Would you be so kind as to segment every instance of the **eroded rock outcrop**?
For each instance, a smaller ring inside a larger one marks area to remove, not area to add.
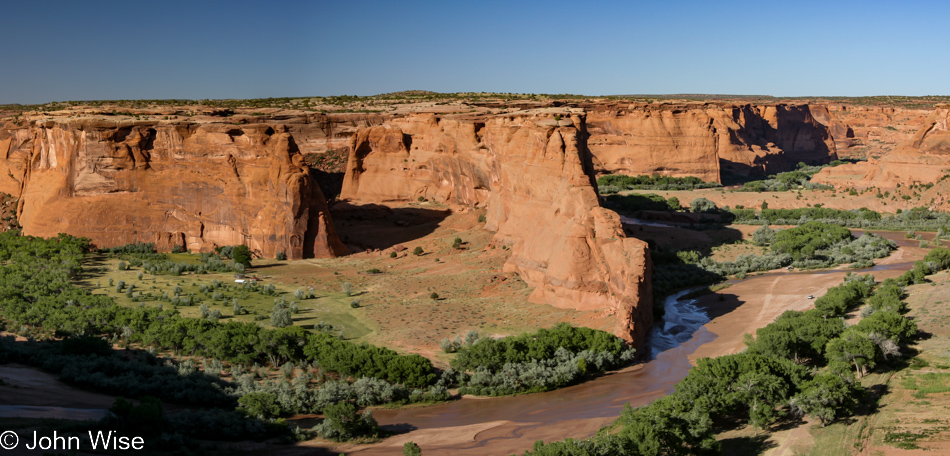
[[[598,172],[638,175],[694,176],[708,182],[722,182],[724,176],[759,176],[791,169],[799,162],[824,163],[836,159],[835,142],[827,129],[831,119],[825,107],[806,105],[733,105],[712,103],[607,105],[601,104],[588,106],[589,145]]]
[[[504,268],[518,273],[530,285],[536,287],[530,299],[561,307],[603,311],[603,315],[615,319],[615,333],[640,345],[652,320],[651,270],[646,243],[625,237],[618,214],[600,207],[592,179],[593,171],[586,143],[585,114],[582,109],[555,109],[473,118],[412,115],[357,132],[351,143],[351,153],[341,197],[355,202],[410,201],[420,197],[452,204],[487,207],[486,228],[496,232],[494,244],[511,245],[512,254]]]
[[[950,172],[950,108],[940,107],[930,112],[930,116],[919,124],[913,136],[879,157],[869,157],[867,161],[824,169],[813,177],[812,181],[841,188],[850,187],[860,188],[875,187],[883,189],[894,188],[900,185],[935,183]]]
[[[91,238],[98,246],[113,246],[137,241],[155,242],[161,250],[183,245],[193,251],[205,251],[220,245],[246,244],[260,255],[272,257],[282,251],[290,258],[335,256],[346,251],[337,238],[323,196],[310,175],[289,128],[278,124],[235,125],[222,122],[208,123],[119,120],[97,117],[36,120],[22,126],[9,124],[0,133],[0,191],[19,196],[18,218],[26,234],[50,237],[62,232]]]

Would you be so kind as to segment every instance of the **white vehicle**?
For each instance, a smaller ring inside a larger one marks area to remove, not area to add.
[[[808,294],[807,299],[814,299],[814,296],[813,295],[809,295]]]

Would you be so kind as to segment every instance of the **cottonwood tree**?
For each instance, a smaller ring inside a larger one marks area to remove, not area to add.
[[[759,428],[764,428],[777,417],[776,406],[786,399],[788,392],[788,386],[777,376],[770,374],[752,371],[742,374],[733,385],[733,389],[738,392],[740,397],[749,407],[750,422],[753,424],[754,436]]]
[[[820,420],[822,427],[833,421],[840,413],[853,408],[856,403],[855,398],[861,393],[861,388],[850,374],[846,377],[836,375],[830,374],[818,375],[806,384],[804,390],[789,401],[792,413],[811,416]]]
[[[869,369],[873,369],[875,365],[876,346],[869,338],[867,334],[858,331],[852,328],[848,328],[840,337],[830,341],[826,349],[826,354],[829,361],[835,363],[849,364],[854,366],[856,374],[859,378],[866,374]]]

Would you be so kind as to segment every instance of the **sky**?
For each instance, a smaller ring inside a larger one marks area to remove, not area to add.
[[[521,1],[204,1],[88,1],[21,1],[0,3],[0,103],[35,104],[65,100],[251,98],[377,94],[405,90],[448,92],[566,93],[590,95],[651,94],[718,94],[800,96],[949,95],[950,86],[950,2],[938,1],[605,1],[601,2]]]

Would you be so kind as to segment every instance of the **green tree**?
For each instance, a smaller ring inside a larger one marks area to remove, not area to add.
[[[773,421],[777,416],[776,407],[786,398],[788,391],[788,386],[777,376],[770,374],[752,371],[741,374],[733,385],[733,389],[739,393],[741,400],[748,404],[750,421],[756,435],[758,428],[763,428]]]
[[[360,437],[373,437],[378,435],[380,431],[376,421],[368,410],[361,414],[357,412],[357,408],[352,402],[341,402],[324,407],[324,421],[316,428],[318,433],[323,437],[337,441],[345,441]]]
[[[675,210],[678,210],[682,208],[682,205],[677,197],[673,196],[671,196],[666,200],[669,207]]]
[[[827,357],[832,363],[836,363],[848,365],[853,365],[856,373],[859,378],[866,374],[868,369],[872,369],[875,365],[876,346],[870,339],[867,334],[860,332],[854,328],[850,328],[843,333],[841,337],[834,339],[828,343],[826,350]]]
[[[249,250],[246,245],[238,245],[233,248],[231,254],[233,259],[236,263],[244,265],[246,269],[247,268],[251,267],[251,255]]]
[[[237,400],[240,405],[238,410],[243,412],[249,416],[264,419],[272,418],[278,416],[280,412],[280,408],[275,395],[268,392],[255,392],[246,394]]]
[[[411,441],[404,443],[403,450],[403,456],[421,456],[422,454],[421,448],[418,445]]]
[[[822,427],[833,421],[836,417],[848,414],[857,403],[857,399],[862,391],[860,386],[851,375],[847,378],[829,373],[817,375],[806,384],[802,392],[794,396],[789,403],[791,411],[796,414],[811,416],[820,420]]]

